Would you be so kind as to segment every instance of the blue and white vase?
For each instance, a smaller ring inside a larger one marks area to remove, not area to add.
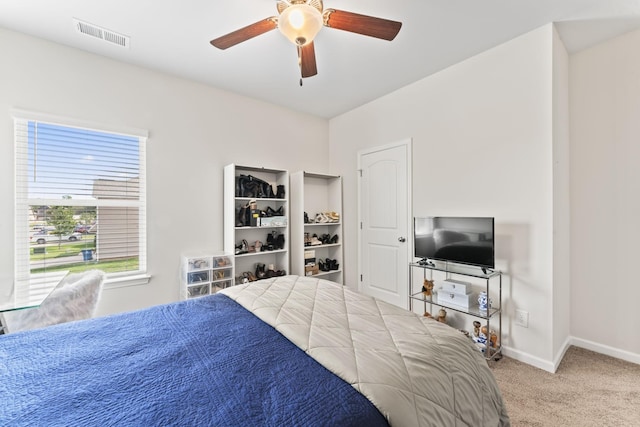
[[[491,304],[486,292],[487,291],[481,291],[478,297],[478,301],[479,309],[482,311],[487,311]]]

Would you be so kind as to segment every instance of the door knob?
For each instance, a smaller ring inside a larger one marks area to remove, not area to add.
[[[400,242],[404,242],[407,240],[403,237],[399,237],[398,240]]]

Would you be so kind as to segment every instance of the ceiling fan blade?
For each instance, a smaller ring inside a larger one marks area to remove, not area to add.
[[[390,41],[393,40],[401,29],[402,23],[395,21],[369,16],[333,9],[326,9],[324,13],[324,25],[331,28],[334,28]]]
[[[220,49],[226,49],[240,43],[267,32],[276,28],[277,28],[277,17],[269,17],[220,37],[210,41],[212,45]]]
[[[317,74],[317,70],[315,52],[313,41],[301,47],[298,47],[298,51],[299,61],[301,72],[301,76],[304,78],[313,76]]]

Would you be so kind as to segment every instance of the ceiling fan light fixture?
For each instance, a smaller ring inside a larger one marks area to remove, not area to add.
[[[282,11],[278,19],[278,27],[282,34],[286,36],[290,41],[298,46],[304,46],[312,41],[323,26],[323,18],[321,12],[314,7],[303,3],[298,4],[293,4]]]

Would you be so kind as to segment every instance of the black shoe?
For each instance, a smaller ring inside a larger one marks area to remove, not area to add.
[[[282,207],[277,211],[273,209],[269,206],[268,205],[266,209],[264,212],[267,217],[277,216],[281,216]]]
[[[248,253],[248,243],[247,241],[243,239],[241,243],[235,246],[235,255],[238,255]]]
[[[265,183],[264,186],[264,193],[266,198],[275,198],[275,194],[273,191],[272,185]]]
[[[280,199],[284,199],[285,197],[285,186],[283,185],[277,185],[277,189],[276,198]]]
[[[251,213],[250,204],[248,204],[244,206],[240,206],[236,221],[236,226],[238,227],[242,227],[249,226],[251,223]]]
[[[239,197],[245,197],[245,185],[248,179],[247,176],[241,174],[241,175],[237,176],[236,179],[236,196]]]
[[[276,239],[276,245],[278,249],[284,249],[285,245],[285,238],[284,234],[279,234]]]
[[[245,226],[245,209],[244,207],[240,207],[237,211],[236,216],[236,227],[241,227]]]
[[[337,244],[338,242],[338,235],[333,235],[335,236],[331,237],[330,242],[332,244]]]
[[[271,186],[265,181],[250,175],[248,177],[250,182],[252,185],[254,196],[246,196],[248,197],[265,198],[270,197],[273,193]]]
[[[241,177],[237,176],[235,178],[235,196],[238,197],[242,197],[242,191],[240,183],[240,178]]]
[[[253,181],[247,179],[242,187],[243,191],[242,190],[243,197],[257,198],[259,193],[257,184]]]
[[[263,279],[267,277],[267,273],[265,269],[265,264],[261,263],[257,263],[256,266],[256,270],[255,274],[258,280]]]
[[[276,276],[276,271],[272,270],[274,269],[270,269],[266,271],[266,278],[271,278]]]

